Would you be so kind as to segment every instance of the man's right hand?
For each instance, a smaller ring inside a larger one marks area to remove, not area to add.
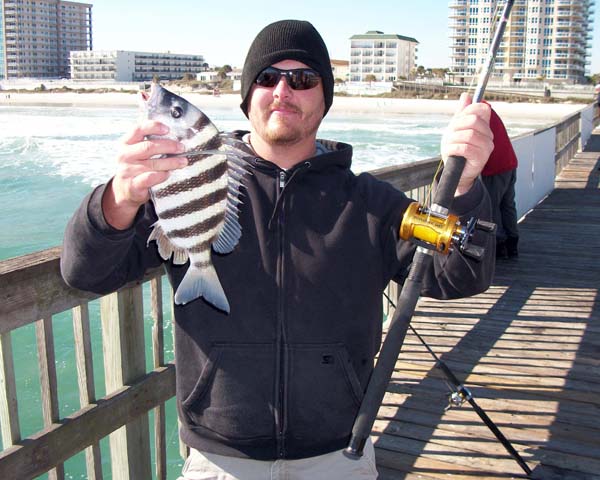
[[[186,157],[156,158],[151,157],[167,154],[176,154],[184,152],[184,146],[178,141],[166,138],[148,140],[147,136],[159,136],[166,135],[169,130],[167,126],[158,122],[149,120],[139,124],[129,133],[122,138],[120,152],[117,158],[117,172],[105,190],[102,200],[102,208],[106,221],[115,228],[123,230],[131,226],[140,207],[150,199],[149,189],[167,179],[171,170],[185,167],[188,163]]]

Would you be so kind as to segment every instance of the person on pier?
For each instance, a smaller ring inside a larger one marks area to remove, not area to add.
[[[496,255],[498,259],[518,258],[518,242],[519,238],[518,221],[515,199],[515,189],[518,161],[517,157],[503,122],[499,116],[492,108],[490,119],[490,127],[494,137],[494,148],[481,174],[482,180],[490,196],[492,204],[493,220],[497,227],[496,232]]]
[[[248,52],[242,73],[241,108],[250,121],[250,130],[237,135],[255,153],[247,161],[252,174],[244,182],[244,198],[239,217],[243,233],[237,247],[227,255],[213,254],[213,262],[230,303],[229,316],[201,299],[174,307],[177,397],[181,439],[191,448],[181,479],[373,479],[377,477],[373,445],[369,442],[360,461],[343,456],[382,338],[382,292],[390,280],[404,281],[416,247],[399,239],[398,230],[404,212],[411,200],[398,190],[366,173],[355,175],[351,170],[352,148],[349,144],[316,138],[318,129],[333,103],[333,78],[329,54],[321,36],[309,21],[285,20],[269,24],[257,35]],[[141,278],[145,270],[163,263],[154,243],[146,244],[156,216],[147,189],[179,165],[177,157],[147,160],[155,155],[179,153],[176,141],[151,138],[166,133],[163,125],[148,121],[139,124],[124,139],[115,177],[89,194],[67,226],[61,263],[64,279],[73,287],[103,293],[114,291],[129,281]],[[494,145],[489,125],[490,107],[463,96],[442,140],[442,156],[461,155],[467,160],[451,210],[462,218],[491,219],[490,201],[479,175]],[[494,235],[477,231],[472,243],[485,247],[488,255],[478,263],[457,250],[442,258],[437,255],[424,281],[423,295],[439,298],[459,298],[487,290],[494,272]],[[165,262],[173,286],[176,290],[188,266]]]

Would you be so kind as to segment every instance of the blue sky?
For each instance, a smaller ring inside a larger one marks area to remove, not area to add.
[[[93,49],[114,49],[203,54],[208,64],[241,66],[251,41],[259,30],[272,21],[288,18],[308,20],[319,30],[327,45],[333,59],[349,59],[349,37],[372,29],[416,38],[419,42],[418,64],[428,67],[446,67],[450,65],[448,42],[448,0],[371,0],[360,2],[345,0],[243,0],[208,1],[200,0],[86,0],[93,5]],[[600,5],[596,6],[591,72],[600,74]]]

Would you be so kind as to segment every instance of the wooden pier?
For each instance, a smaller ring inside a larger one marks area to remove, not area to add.
[[[534,472],[534,479],[600,479],[600,264],[596,249],[600,244],[600,130],[595,131],[583,152],[577,153],[592,125],[600,122],[598,110],[585,110],[533,135],[530,150],[548,138],[555,140],[554,153],[547,158],[548,168],[558,171],[555,190],[521,222],[520,259],[498,263],[493,287],[476,297],[448,302],[421,299],[412,325],[471,391],[475,399],[519,451]],[[175,365],[165,360],[165,323],[171,317],[167,292],[162,292],[164,270],[148,271],[145,279],[103,297],[74,290],[65,285],[59,273],[60,247],[0,262],[0,479],[66,478],[65,462],[84,450],[88,479],[98,480],[109,474],[116,480],[174,479],[179,458],[167,458],[167,445],[177,425],[166,425],[166,402],[175,395]],[[498,479],[522,477],[521,470],[468,404],[446,410],[448,387],[431,356],[410,331],[373,431],[380,479]],[[19,418],[31,414],[32,402],[20,402],[14,356],[13,333],[35,326],[35,339],[28,354],[39,375],[42,429],[24,436]],[[54,328],[68,314],[73,325],[73,345],[80,406],[64,417],[60,413]],[[437,167],[438,158],[380,170],[374,173],[421,201]],[[100,335],[101,365],[92,363],[92,335]],[[101,370],[105,393],[96,395],[94,372]],[[144,322],[153,325],[148,331],[153,341],[144,343]],[[110,454],[103,453],[99,443],[108,436]]]
[[[548,480],[600,479],[600,252],[600,129],[588,143],[586,151],[577,154],[556,179],[556,189],[520,223],[520,254],[518,260],[498,261],[494,284],[487,292],[474,297],[448,302],[421,299],[412,326],[470,390],[478,403],[511,441],[533,471],[533,478]],[[494,479],[519,477],[524,473],[468,404],[446,410],[448,388],[433,359],[417,338],[409,332],[375,428],[374,437],[381,479]]]

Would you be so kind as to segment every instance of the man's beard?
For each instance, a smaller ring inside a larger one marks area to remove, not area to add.
[[[320,125],[322,117],[322,113],[313,112],[307,118],[303,118],[302,112],[299,108],[292,104],[283,102],[273,102],[265,113],[260,112],[262,121],[252,122],[257,133],[269,144],[280,146],[293,145],[307,138],[315,135]],[[282,107],[298,114],[296,119],[283,118],[273,119],[274,111]]]

